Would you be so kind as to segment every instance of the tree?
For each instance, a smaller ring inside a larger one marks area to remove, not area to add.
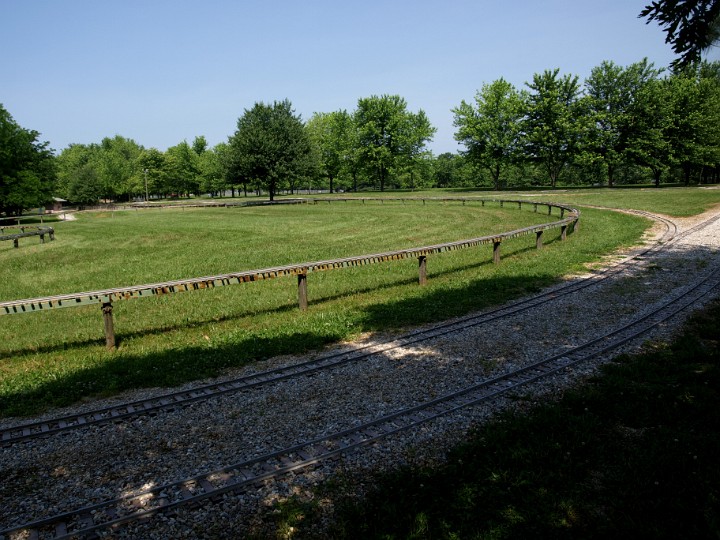
[[[666,80],[654,78],[650,80],[640,88],[636,96],[636,104],[634,115],[636,127],[635,134],[626,151],[628,158],[637,164],[650,170],[656,187],[660,186],[661,177],[675,162],[674,151],[668,136],[673,124],[673,115],[672,100],[670,96],[670,87]]]
[[[24,209],[44,205],[51,200],[56,178],[56,173],[54,157],[46,142],[42,143],[38,141],[39,132],[22,128],[0,103],[0,213],[11,214],[20,214]]]
[[[205,193],[209,193],[214,196],[223,192],[228,188],[228,183],[225,177],[225,163],[228,146],[226,143],[219,143],[214,147],[201,153],[199,157],[200,179],[200,190]]]
[[[299,115],[295,115],[289,99],[269,105],[259,102],[250,110],[245,110],[243,116],[238,119],[236,132],[229,139],[229,175],[240,183],[256,180],[268,191],[270,200],[273,200],[280,186],[293,184],[310,173],[313,167],[311,143],[306,129]]]
[[[656,0],[645,6],[639,17],[648,19],[646,24],[656,20],[666,33],[666,43],[671,44],[674,52],[680,56],[671,63],[672,67],[681,69],[700,61],[702,52],[717,42],[720,37],[720,0]]]
[[[526,106],[524,95],[517,91],[513,85],[501,78],[490,84],[485,84],[475,97],[475,107],[463,100],[460,106],[454,109],[454,126],[458,128],[454,138],[466,147],[465,155],[473,163],[490,171],[496,191],[501,188],[501,177],[504,170],[515,161],[518,153],[521,121],[525,113]]]
[[[586,93],[581,102],[581,108],[588,122],[587,129],[583,143],[583,157],[586,162],[603,164],[606,170],[609,188],[614,186],[614,174],[618,166],[628,161],[630,149],[634,147],[636,140],[643,135],[640,130],[651,127],[646,122],[642,127],[638,122],[641,117],[650,118],[642,109],[646,104],[641,97],[650,95],[642,92],[649,82],[656,79],[660,72],[644,59],[625,68],[618,66],[612,62],[605,62],[593,69],[585,84]]]
[[[435,131],[424,112],[412,113],[407,111],[406,101],[398,95],[390,95],[374,96],[358,100],[358,107],[355,113],[355,119],[358,131],[358,145],[361,161],[376,177],[380,190],[384,191],[389,175],[405,166],[420,155],[424,149],[425,143],[432,139]]]
[[[131,195],[144,192],[140,179],[141,175],[140,170],[137,164],[137,160],[144,148],[131,139],[117,135],[112,138],[107,137],[102,140],[99,146],[96,163],[97,171],[102,187],[103,196],[108,199],[129,199]]]
[[[577,156],[582,130],[577,120],[582,117],[578,113],[578,98],[580,91],[578,77],[567,75],[559,78],[559,68],[552,71],[547,70],[540,74],[535,74],[532,83],[526,83],[530,90],[527,112],[523,125],[525,145],[529,158],[542,166],[549,178],[553,188],[557,182],[565,167]]]
[[[186,140],[175,146],[168,148],[165,154],[168,168],[170,190],[178,195],[182,194],[199,193],[200,177],[199,157]]]
[[[144,149],[137,159],[137,174],[141,176],[142,190],[144,196],[146,187],[149,195],[161,195],[169,193],[172,189],[170,183],[170,171],[168,161],[166,155],[155,148]]]
[[[682,169],[685,184],[689,184],[694,173],[710,167],[716,167],[720,161],[718,154],[720,147],[720,79],[717,74],[717,69],[711,69],[714,64],[693,66],[672,75],[668,80],[669,89],[668,98],[672,112],[672,123],[668,130],[668,140],[673,150],[675,159]]]
[[[326,113],[315,113],[307,123],[308,132],[315,147],[319,163],[320,173],[329,180],[329,193],[333,192],[334,182],[344,171],[349,170],[349,162],[351,158],[353,135],[355,128],[352,116],[345,110]]]

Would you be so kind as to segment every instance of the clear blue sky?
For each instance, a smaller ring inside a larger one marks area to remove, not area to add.
[[[423,108],[438,131],[430,147],[436,154],[457,150],[451,112],[463,99],[471,100],[481,85],[502,77],[521,88],[536,73],[555,68],[583,79],[605,59],[624,66],[647,57],[658,66],[667,66],[674,56],[660,28],[636,17],[648,0],[460,0],[430,1],[416,0],[345,2],[341,0],[249,1],[195,0],[0,0],[0,101],[22,127],[36,130],[58,152],[71,143],[90,143],[119,134],[160,150],[203,134],[212,146],[232,135],[239,117],[256,102],[288,99],[306,121],[313,113],[355,108],[359,98],[383,94],[400,94],[413,112]],[[709,57],[718,60],[717,49]]]

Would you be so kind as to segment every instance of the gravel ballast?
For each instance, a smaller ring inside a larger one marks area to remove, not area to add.
[[[550,301],[522,313],[419,343],[394,349],[306,377],[300,377],[214,398],[179,409],[122,423],[78,429],[66,435],[35,440],[0,450],[0,529],[210,471],[361,423],[470,385],[486,377],[562,352],[607,332],[646,313],[669,296],[684,290],[698,277],[720,266],[720,220],[677,241],[602,283]],[[362,474],[408,462],[442,459],[443,451],[461,439],[466,430],[516,402],[507,397],[428,422],[414,431],[391,436],[379,443],[246,493],[223,496],[222,500],[120,529],[113,535],[131,538],[159,538],[240,537],[249,533],[274,534],[267,518],[275,502],[292,495],[313,498],[313,487],[342,471],[360,479]],[[551,397],[593,373],[606,357],[570,369],[522,391],[539,399]],[[103,401],[53,412],[51,416],[167,393],[167,389],[135,391]],[[650,338],[668,337],[684,320],[685,313],[655,330]],[[281,357],[265,362],[263,370],[307,360],[303,357]],[[688,219],[673,219],[682,231],[720,211]],[[340,345],[332,350],[357,348],[374,343],[372,335],[361,341]],[[253,367],[228,373],[226,380],[251,372]],[[641,346],[639,342],[626,344],[620,352],[629,352]],[[323,501],[328,518],[332,518],[332,504]],[[3,427],[21,422],[13,419],[2,421]]]

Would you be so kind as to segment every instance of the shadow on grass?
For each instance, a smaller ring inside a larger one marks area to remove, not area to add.
[[[128,340],[145,336],[157,336],[177,331],[201,328],[209,324],[221,323],[256,316],[261,316],[273,313],[287,313],[298,309],[295,303],[266,309],[261,309],[216,317],[207,317],[202,319],[133,331],[120,331],[116,333],[116,342],[119,346],[123,340]],[[104,338],[100,336],[98,338],[79,340],[65,341],[61,343],[30,347],[12,349],[0,352],[0,360],[28,354],[42,354],[53,353],[65,350],[80,350],[85,348],[104,344]],[[327,295],[320,294],[309,299],[312,305],[319,306],[323,304],[337,301],[352,294],[363,294],[390,289],[400,286],[412,285],[417,283],[417,278],[395,279],[385,284],[370,287],[354,288],[350,286],[340,293]],[[477,262],[454,267],[446,270],[434,271],[430,268],[428,278],[448,276],[492,265],[492,253],[482,253],[482,259]],[[509,248],[502,257],[510,257],[534,251],[534,246]],[[403,325],[438,320],[424,317],[416,322],[411,315]],[[559,234],[548,238],[544,243],[544,247],[560,241]],[[98,314],[98,328],[102,324]],[[380,328],[374,326],[370,329],[376,330]],[[471,307],[466,307],[463,309],[478,309]],[[463,314],[457,311],[454,315]],[[496,301],[502,301],[495,296]],[[427,313],[435,312],[431,310]]]
[[[224,370],[284,354],[299,354],[318,349],[346,338],[350,332],[341,320],[337,325],[314,324],[313,312],[298,314],[292,325],[272,330],[274,336],[266,336],[268,330],[262,330],[236,337],[228,334],[226,342],[141,354],[127,349],[111,354],[100,354],[93,360],[94,364],[81,370],[58,374],[54,379],[44,378],[29,385],[29,390],[6,393],[0,397],[0,416],[19,416],[35,414],[49,407],[66,406],[87,398],[108,396],[130,389],[150,387],[172,387],[191,381],[220,375]],[[390,331],[411,325],[443,320],[493,305],[534,292],[557,281],[553,275],[527,277],[502,277],[478,280],[462,287],[423,292],[419,297],[368,306],[351,331]]]
[[[704,312],[696,315],[686,327],[684,334],[669,346],[657,346],[642,355],[619,358],[585,386],[569,391],[558,402],[520,407],[518,412],[505,414],[471,434],[467,441],[450,451],[444,464],[436,467],[410,466],[363,481],[372,488],[363,500],[333,494],[331,485],[322,498],[334,499],[338,524],[332,538],[603,538],[718,538],[720,534],[720,468],[716,462],[720,447],[720,355],[720,300]]]

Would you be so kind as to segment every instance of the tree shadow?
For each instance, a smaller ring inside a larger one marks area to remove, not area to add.
[[[131,331],[116,331],[116,344],[120,345],[123,341],[148,336],[155,336],[167,334],[181,330],[197,329],[212,324],[241,320],[248,317],[262,316],[274,313],[287,313],[297,309],[297,304],[293,303],[269,308],[253,310],[221,316],[207,317],[187,322],[159,326],[154,328],[147,328]],[[28,354],[44,354],[62,351],[71,351],[104,344],[104,339],[101,335],[96,338],[80,339],[38,346],[31,346],[0,351],[0,360]],[[417,283],[417,278],[393,279],[383,284],[359,288],[355,288],[349,285],[338,293],[325,295],[319,294],[310,298],[310,304],[317,306],[341,300],[349,295],[366,294],[373,292],[392,289],[399,286],[411,285]],[[487,257],[471,263],[437,271],[429,270],[429,279],[450,276],[492,265],[492,253],[488,252]],[[534,246],[511,248],[502,256],[510,257],[534,251]],[[559,241],[559,237],[548,238],[544,245],[547,246]],[[415,322],[429,322],[424,318],[420,321],[414,321],[411,316],[406,325]]]
[[[155,387],[172,387],[196,380],[218,376],[225,370],[268,359],[279,355],[308,353],[347,338],[342,329],[319,326],[310,331],[295,331],[290,328],[284,333],[270,337],[262,336],[262,329],[234,341],[143,353],[125,349],[108,355],[102,361],[82,370],[64,373],[51,380],[43,380],[28,390],[7,393],[0,397],[0,416],[9,416],[34,414],[48,407],[67,406],[89,397],[105,397],[132,389]],[[460,315],[534,292],[558,280],[550,274],[527,277],[501,277],[481,279],[461,287],[433,291],[427,288],[417,297],[367,306],[355,330],[362,332],[401,330],[403,327],[437,321]],[[282,309],[298,309],[290,306]]]

